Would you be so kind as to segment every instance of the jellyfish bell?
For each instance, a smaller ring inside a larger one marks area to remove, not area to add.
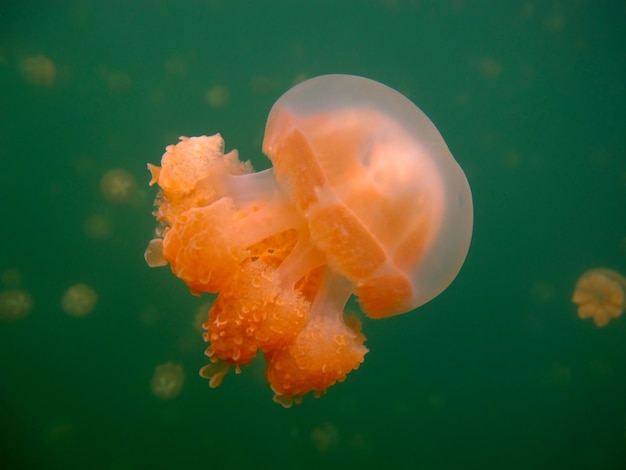
[[[5,270],[0,273],[0,284],[8,288],[17,288],[21,285],[22,281],[22,273],[18,269],[10,268]]]
[[[135,177],[129,172],[122,169],[112,169],[104,174],[100,182],[100,190],[103,196],[109,201],[115,203],[126,203],[134,196],[136,188]]]
[[[90,239],[94,241],[102,241],[108,238],[112,234],[113,228],[113,223],[110,217],[104,214],[93,214],[86,219],[83,226],[84,234]]]
[[[16,288],[3,291],[0,292],[0,321],[7,322],[12,322],[29,314],[33,307],[33,301],[30,293],[23,289]]]
[[[30,56],[22,58],[20,62],[20,72],[23,78],[30,84],[35,86],[48,87],[54,85],[57,72],[56,66],[50,58],[42,55]]]
[[[174,398],[179,395],[183,387],[185,378],[184,374],[183,365],[171,362],[158,365],[155,369],[150,384],[152,393],[158,398],[165,400],[169,400]]]
[[[285,93],[274,105],[267,120],[263,149],[272,162],[277,181],[291,198],[307,221],[313,243],[328,256],[329,266],[352,281],[365,313],[372,318],[383,318],[407,312],[429,301],[445,290],[458,273],[468,252],[473,227],[473,211],[471,191],[464,173],[450,152],[440,133],[424,113],[400,93],[376,81],[349,75],[325,75],[302,82]]]
[[[206,100],[211,107],[216,108],[220,108],[225,107],[228,103],[230,94],[228,88],[224,86],[220,85],[216,85],[209,88],[205,94]]]
[[[320,452],[326,452],[334,450],[337,446],[339,442],[339,433],[336,427],[332,424],[327,422],[323,422],[312,429],[310,435],[311,443],[316,450]]]
[[[602,327],[607,325],[609,321],[621,315],[626,305],[626,278],[617,272],[609,269],[600,268],[596,268],[587,271],[581,275],[576,284],[572,299],[572,302],[578,305],[578,315],[581,319],[592,318],[597,327]]]
[[[67,289],[62,298],[61,305],[64,312],[73,317],[83,317],[90,314],[95,308],[98,298],[97,292],[91,287],[83,283],[79,283],[72,286]]]

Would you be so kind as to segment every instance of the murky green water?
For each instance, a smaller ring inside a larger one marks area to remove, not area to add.
[[[0,467],[13,469],[296,468],[519,468],[618,469],[626,463],[626,318],[619,318],[602,329],[578,318],[570,299],[577,277],[587,269],[602,265],[626,273],[626,56],[625,1],[392,1],[381,2],[30,2],[0,7],[0,180],[2,223],[0,234],[1,290],[23,289],[34,303],[26,317],[0,324]],[[446,292],[417,311],[384,321],[363,320],[369,353],[362,367],[318,401],[307,396],[302,404],[287,410],[273,403],[260,364],[227,376],[220,388],[211,390],[197,372],[205,362],[202,334],[193,326],[197,310],[208,298],[194,298],[167,268],[149,269],[142,256],[156,225],[151,212],[156,189],[148,187],[147,162],[158,163],[165,147],[182,135],[222,133],[228,148],[236,148],[259,169],[270,165],[260,151],[265,119],[273,102],[297,80],[326,73],[352,73],[384,82],[410,97],[436,124],[468,176],[474,195],[475,229],[469,256],[458,278]],[[150,383],[155,366],[170,361],[182,364],[186,377],[181,393],[170,401],[152,395]],[[132,173],[139,189],[127,204],[114,204],[102,196],[99,185],[104,174],[115,167]],[[79,319],[62,312],[63,292],[80,282],[96,290],[99,299],[92,313]]]

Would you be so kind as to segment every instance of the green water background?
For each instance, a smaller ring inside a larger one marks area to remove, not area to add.
[[[604,266],[626,273],[626,1],[408,1],[351,2],[238,2],[220,1],[4,2],[0,8],[0,270],[17,269],[35,304],[28,317],[0,326],[0,467],[9,469],[300,468],[465,468],[626,469],[626,317],[602,329],[578,318],[570,299],[577,276],[589,268]],[[269,166],[259,148],[269,107],[299,78],[328,73],[351,73],[379,80],[407,95],[433,120],[468,176],[474,197],[475,231],[467,262],[450,289],[417,311],[384,321],[363,320],[370,352],[361,368],[319,400],[307,396],[302,404],[287,410],[273,403],[258,365],[227,377],[219,389],[211,389],[196,373],[206,361],[201,335],[192,325],[200,303],[167,268],[148,269],[142,253],[155,228],[146,162],[158,163],[165,147],[181,135],[223,134],[228,148],[236,148],[259,169]],[[111,168],[125,168],[135,176],[141,189],[132,205],[112,205],[99,194],[99,179]],[[183,364],[187,376],[182,393],[172,401],[161,401],[150,392],[150,379],[156,366],[169,360]],[[77,281],[93,285],[100,297],[92,315],[78,320],[61,312],[61,294]],[[58,67],[52,87],[33,86],[20,74],[19,61],[43,53]],[[86,236],[82,225],[94,213],[112,221],[112,234],[100,242]],[[228,88],[229,100],[225,107],[210,107],[205,92],[217,84]]]

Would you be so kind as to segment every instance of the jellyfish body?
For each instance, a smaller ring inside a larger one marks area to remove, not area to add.
[[[136,189],[136,184],[135,179],[131,173],[122,169],[113,169],[104,174],[100,182],[100,190],[105,199],[111,202],[119,204],[129,202],[132,198]]]
[[[150,384],[152,392],[156,397],[165,400],[169,400],[174,398],[180,394],[184,383],[184,373],[182,365],[171,362],[167,362],[156,367],[153,374]]]
[[[90,314],[95,308],[98,298],[97,292],[91,287],[83,283],[79,283],[68,288],[64,294],[61,303],[63,311],[71,316],[78,317],[82,317]]]
[[[366,314],[374,318],[381,318],[409,311],[431,300],[449,285],[460,270],[469,248],[473,222],[471,191],[464,173],[453,157],[440,134],[425,114],[403,95],[384,85],[365,78],[346,75],[327,75],[308,80],[292,88],[277,101],[269,115],[262,148],[272,161],[277,179],[307,220],[313,242],[327,255],[330,266],[351,280]]]
[[[254,173],[249,163],[240,162],[236,150],[225,154],[221,135],[186,138],[167,148],[160,167],[149,165],[155,183],[161,187],[155,215],[162,225],[145,252],[150,266],[168,265],[196,294],[207,292],[219,293],[204,324],[210,362],[200,373],[217,387],[231,365],[238,371],[261,351],[267,361],[266,375],[278,403],[289,406],[311,391],[317,396],[359,367],[368,351],[357,317],[344,315],[345,303],[355,294],[368,317],[383,318],[410,311],[435,297],[447,287],[458,272],[467,254],[472,230],[472,201],[468,182],[435,127],[422,112],[405,97],[378,82],[354,76],[330,75],[307,80],[290,90],[277,101],[269,115],[262,148],[274,164],[272,169]]]
[[[613,319],[619,317],[622,313],[626,305],[626,278],[615,271],[601,268],[596,268],[585,272],[577,281],[572,299],[573,302],[578,305],[578,314],[581,319],[592,318],[597,327],[602,327],[606,325]]]

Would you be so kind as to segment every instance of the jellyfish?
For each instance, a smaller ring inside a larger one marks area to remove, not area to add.
[[[134,195],[136,186],[135,179],[128,171],[121,169],[113,169],[104,174],[100,182],[100,190],[102,195],[109,201],[115,203],[127,203]]]
[[[11,322],[29,314],[33,306],[33,301],[29,292],[23,289],[16,288],[14,289],[0,291],[0,321]]]
[[[56,65],[54,63],[51,59],[43,55],[39,55],[37,56],[28,56],[21,59],[20,64],[20,72],[23,78],[31,85],[45,87],[50,87],[54,84],[57,73]]]
[[[220,85],[214,85],[208,89],[205,95],[206,100],[211,107],[216,108],[223,108],[228,104],[229,100],[229,91],[227,87]]]
[[[262,148],[274,166],[256,173],[249,162],[241,162],[236,149],[226,153],[222,136],[181,137],[179,144],[168,146],[159,166],[148,164],[153,183],[160,187],[154,214],[160,225],[144,256],[152,267],[168,265],[174,274],[186,283],[192,294],[217,293],[203,325],[209,363],[200,371],[212,387],[217,387],[231,367],[238,373],[260,353],[266,358],[266,375],[276,402],[288,407],[310,393],[318,397],[360,367],[368,350],[359,318],[345,313],[346,302],[355,295],[368,318],[381,319],[409,312],[439,295],[457,275],[469,250],[473,220],[471,190],[464,174],[431,121],[407,98],[379,82],[350,75],[327,75],[304,81],[285,93],[270,109]]]
[[[620,316],[625,308],[626,278],[613,270],[601,268],[597,268],[584,272],[577,281],[572,299],[572,302],[578,305],[578,315],[581,319],[592,318],[597,327],[601,327],[606,326],[609,321]]]
[[[338,446],[339,440],[339,433],[337,429],[333,424],[327,422],[323,422],[311,429],[310,435],[310,439],[313,446],[318,452],[328,452],[333,450]]]
[[[69,287],[63,296],[61,304],[64,312],[71,316],[78,317],[86,316],[92,312],[97,302],[98,296],[95,290],[89,286],[83,283],[80,283]]]
[[[184,372],[181,364],[177,364],[170,362],[169,362],[156,366],[151,381],[151,389],[153,394],[157,397],[164,400],[169,400],[178,396],[182,389],[184,382]]]
[[[113,223],[110,217],[104,214],[93,214],[84,221],[83,230],[86,236],[93,241],[101,241],[107,239],[111,234],[113,230]]]

